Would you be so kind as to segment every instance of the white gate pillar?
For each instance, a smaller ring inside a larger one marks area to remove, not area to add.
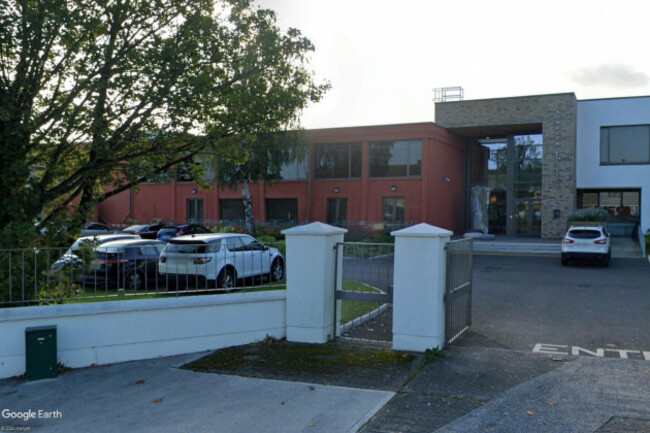
[[[430,348],[442,349],[445,345],[445,314],[444,303],[446,268],[445,244],[449,242],[453,232],[426,224],[419,224],[390,234],[395,237],[395,248],[393,290],[393,349],[422,352]]]
[[[344,235],[348,230],[317,222],[281,231],[286,238],[287,282],[287,341],[317,343],[324,343],[333,337],[335,285],[335,247],[338,242],[343,242]]]

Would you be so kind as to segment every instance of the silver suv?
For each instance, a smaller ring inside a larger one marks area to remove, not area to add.
[[[265,246],[251,236],[240,234],[210,234],[185,235],[173,238],[169,242],[161,254],[158,261],[158,272],[170,282],[199,287],[204,286],[215,286],[228,289],[236,286],[238,280],[247,278],[266,277],[272,281],[277,281],[284,278],[284,258],[278,249]]]

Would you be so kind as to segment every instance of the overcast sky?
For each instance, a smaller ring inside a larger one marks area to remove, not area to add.
[[[645,0],[546,0],[539,2],[520,0],[391,0],[258,0],[258,5],[277,11],[279,26],[297,28],[315,44],[316,50],[312,57],[311,66],[318,80],[328,80],[333,87],[321,102],[308,108],[301,117],[304,128],[318,128],[434,121],[433,88],[460,86],[464,87],[465,99],[475,99],[569,92],[574,92],[579,99],[650,95],[650,26],[648,20],[650,4]]]

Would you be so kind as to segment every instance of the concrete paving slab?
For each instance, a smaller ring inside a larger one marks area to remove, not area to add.
[[[428,365],[405,387],[406,391],[438,396],[473,400],[485,402],[497,396],[514,386],[560,367],[562,363],[553,361],[551,356],[545,356],[534,353],[514,351],[495,348],[477,347],[451,347],[445,351],[442,359]]]
[[[63,432],[104,432],[127,431],[150,432],[202,432],[247,433],[255,431],[274,432],[355,432],[393,397],[394,392],[359,389],[194,372],[176,368],[204,354],[165,358],[70,371],[55,379],[27,382],[12,379],[0,381],[0,427],[28,427],[32,431]],[[24,413],[33,414],[32,418],[24,420],[9,417]]]
[[[650,419],[650,368],[647,361],[594,358],[579,358],[572,362],[511,389],[483,406],[438,430],[439,433],[480,432],[550,432],[577,433],[594,432],[605,425],[614,417],[637,420],[633,423],[628,423],[628,427],[648,425],[644,422]],[[630,433],[646,430],[625,430]]]
[[[451,398],[446,398],[416,393],[399,393],[364,427],[361,433],[429,433],[466,414],[481,406],[482,402]]]

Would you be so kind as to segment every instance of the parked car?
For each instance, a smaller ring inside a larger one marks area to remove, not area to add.
[[[562,265],[568,265],[571,260],[585,259],[598,261],[604,266],[608,266],[610,261],[611,255],[610,235],[604,227],[596,226],[572,226],[567,232],[562,241],[561,254],[561,261]]]
[[[186,224],[167,226],[163,227],[159,230],[157,235],[157,239],[164,241],[168,241],[173,238],[179,236],[193,234],[197,234],[212,233],[209,229],[201,225],[196,224],[186,223]]]
[[[133,225],[126,228],[121,231],[134,234],[140,235],[139,236],[144,239],[156,239],[159,231],[163,226],[160,224],[145,224],[141,225]]]
[[[84,228],[81,232],[81,236],[89,236],[106,234],[110,234],[115,232],[115,230],[107,225],[95,222],[91,222],[86,224]]]
[[[84,236],[77,239],[73,244],[62,256],[62,257],[53,264],[53,268],[59,269],[71,263],[79,263],[84,261],[85,257],[79,257],[83,248],[87,248],[93,250],[100,245],[112,241],[124,239],[140,239],[139,236],[130,234],[118,233],[113,234],[109,234],[93,236]]]
[[[123,288],[130,291],[149,290],[156,290],[159,282],[157,268],[157,262],[160,255],[165,246],[164,242],[156,240],[134,239],[125,239],[105,243],[95,248],[94,259],[91,266],[83,275],[83,283],[86,288],[93,287],[98,289],[111,288]]]
[[[197,286],[209,285],[224,288],[230,288],[235,287],[238,280],[247,278],[260,277],[267,277],[272,281],[277,281],[283,279],[285,274],[285,260],[278,249],[265,246],[251,236],[240,234],[211,234],[184,235],[171,239],[163,251],[159,259],[158,268],[160,274],[167,277],[169,281],[196,282]]]

